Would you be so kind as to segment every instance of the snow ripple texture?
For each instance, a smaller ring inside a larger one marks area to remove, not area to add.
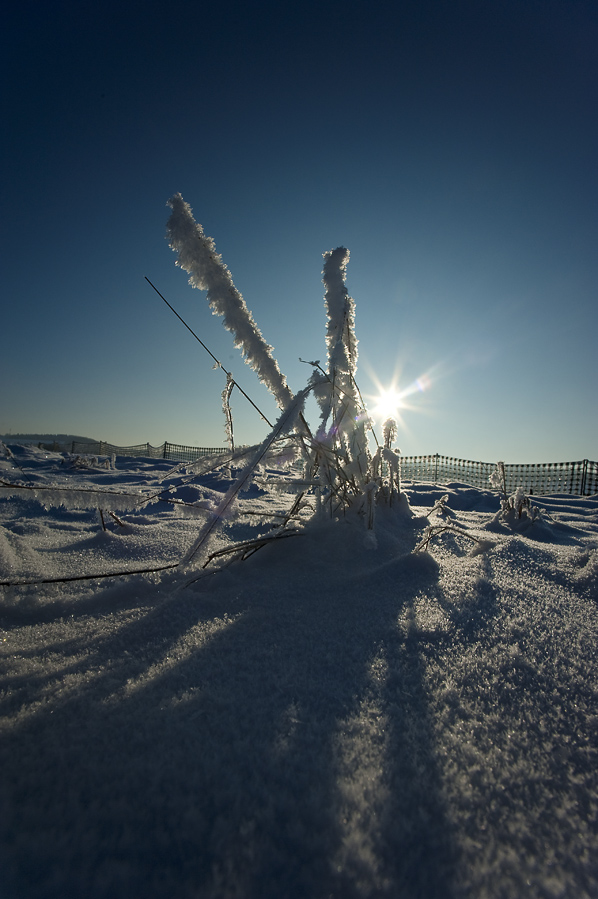
[[[377,514],[377,549],[366,547],[362,522],[321,523],[181,590],[177,573],[4,589],[0,597],[0,863],[3,899],[43,899],[66,896],[100,899],[354,897],[506,899],[512,897],[596,897],[598,893],[598,504],[597,499],[534,497],[547,515],[523,533],[487,528],[499,507],[496,495],[458,485],[411,486],[409,514]],[[99,571],[111,565],[175,562],[192,544],[203,522],[157,500],[103,528],[92,510],[47,507],[37,498],[20,495],[0,498],[1,577]],[[73,470],[73,486],[149,492],[156,484],[178,490],[155,460],[117,460],[117,470]],[[457,528],[494,544],[480,553],[460,534],[446,530],[431,541],[428,552],[412,553],[430,523],[440,523],[432,508],[443,495]],[[31,449],[19,456],[22,469],[37,483],[54,481],[63,470],[61,457]],[[231,483],[206,474],[180,492],[207,510],[216,508]],[[266,515],[290,500],[277,490],[268,493],[266,471],[259,486],[242,495],[238,505]],[[224,528],[221,540],[244,539],[262,526],[240,515]]]

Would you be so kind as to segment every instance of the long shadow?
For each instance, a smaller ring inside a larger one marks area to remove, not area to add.
[[[334,565],[315,533],[303,545],[268,547],[240,570],[181,594],[111,632],[103,630],[89,640],[88,655],[71,666],[78,688],[44,705],[42,690],[31,713],[5,732],[0,749],[3,807],[2,832],[6,899],[65,897],[245,897],[426,897],[450,897],[455,854],[443,805],[425,682],[425,665],[415,633],[404,632],[398,624],[419,593],[437,589],[438,569],[428,556],[401,556],[377,565],[348,532]]]

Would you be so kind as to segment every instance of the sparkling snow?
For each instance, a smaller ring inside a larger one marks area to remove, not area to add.
[[[410,506],[376,512],[376,549],[368,545],[362,521],[322,522],[184,588],[190,574],[174,568],[153,574],[4,587],[0,595],[0,862],[2,899],[132,899],[395,897],[494,899],[500,897],[594,897],[598,896],[598,498],[533,497],[544,517],[523,531],[493,521],[499,506],[496,494],[456,485],[406,485]],[[186,483],[163,461],[136,459],[99,460],[92,467],[31,447],[15,447],[0,457],[0,480],[39,489],[0,490],[0,581],[75,577],[176,564],[183,557],[231,484],[211,473]],[[266,533],[274,511],[288,509],[294,497],[268,488],[281,474],[267,472],[262,482],[240,496],[241,515],[223,524],[217,546]],[[430,524],[450,523],[482,544],[450,530],[433,537],[426,552],[413,552]],[[130,495],[106,504],[103,525],[87,491],[92,489]],[[43,486],[61,486],[66,506]],[[431,510],[446,495],[445,509]]]

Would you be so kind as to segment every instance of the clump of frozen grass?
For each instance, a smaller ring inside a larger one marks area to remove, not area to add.
[[[529,512],[532,508],[530,499],[526,494],[523,487],[519,486],[516,490],[507,500],[507,511],[515,514],[520,520],[524,514]]]
[[[489,479],[492,487],[501,493],[501,507],[493,520],[493,524],[503,523],[510,526],[516,526],[520,529],[542,519],[542,512],[538,507],[533,505],[523,487],[519,486],[510,496],[507,491],[505,469],[504,462],[498,462],[496,468]]]
[[[103,458],[90,454],[69,454],[66,461],[71,468],[80,469],[88,469],[101,468],[111,470],[116,468],[115,462],[116,458],[115,453],[109,457]]]
[[[516,525],[520,526],[533,524],[542,518],[542,513],[538,506],[532,505],[530,498],[526,494],[522,487],[518,487],[515,492],[502,501],[501,508],[495,517],[493,522],[501,522],[512,526]]]
[[[355,304],[345,285],[347,267],[350,255],[346,248],[338,247],[324,254],[323,279],[325,289],[327,366],[325,370],[318,361],[313,363],[314,371],[306,389],[314,394],[320,407],[320,421],[315,436],[301,415],[295,430],[295,436],[305,464],[304,477],[306,482],[319,484],[317,506],[321,514],[335,517],[352,509],[363,515],[369,530],[373,529],[375,502],[393,502],[400,493],[399,455],[391,448],[396,436],[396,423],[390,419],[385,425],[384,446],[379,447],[373,460],[368,445],[368,433],[371,423],[355,379],[358,343],[355,331]],[[216,251],[214,242],[194,220],[190,206],[177,194],[168,201],[173,211],[166,228],[170,247],[178,254],[177,264],[189,273],[192,286],[205,290],[212,310],[223,317],[225,327],[231,331],[246,360],[273,394],[283,411],[291,405],[293,396],[269,346],[265,341],[242,297],[234,285],[231,274]],[[227,383],[223,397],[228,442],[232,450],[232,421],[229,402],[231,385]]]

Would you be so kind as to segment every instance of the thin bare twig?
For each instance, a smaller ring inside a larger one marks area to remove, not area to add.
[[[419,551],[426,550],[431,540],[435,537],[444,532],[449,531],[472,541],[483,547],[488,542],[482,540],[451,524],[430,526],[427,530],[423,540],[417,545],[413,551],[414,553]]]

